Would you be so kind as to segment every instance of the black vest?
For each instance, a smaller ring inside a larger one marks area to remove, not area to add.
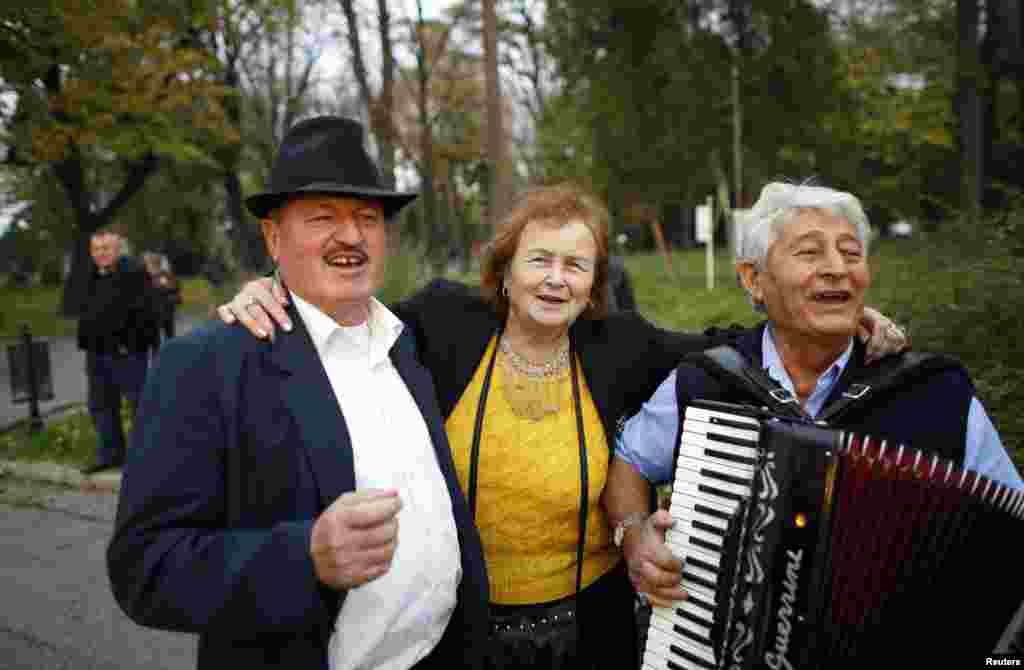
[[[961,466],[964,459],[967,423],[974,387],[966,371],[954,358],[939,356],[901,376],[898,383],[884,390],[871,390],[828,423],[830,427],[843,429],[934,453]],[[686,359],[677,369],[676,391],[681,432],[686,405],[692,400],[702,399],[761,406],[757,395],[746,386],[711,371],[709,365],[697,356]],[[856,384],[869,384],[885,369],[901,365],[904,354],[893,355],[871,366],[864,366],[864,346],[856,339],[851,358],[823,407],[823,414],[843,398],[843,393]],[[742,335],[733,345],[751,364],[760,367],[762,359],[762,339],[765,323]]]

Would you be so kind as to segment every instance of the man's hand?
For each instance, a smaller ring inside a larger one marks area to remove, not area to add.
[[[887,355],[900,352],[909,347],[909,339],[905,331],[883,314],[872,308],[865,306],[857,334],[866,345],[866,363],[871,363],[879,360]]]
[[[310,548],[317,576],[321,582],[337,590],[352,589],[379,577],[388,571],[397,545],[398,520],[396,516],[402,505],[397,490],[367,490],[345,493],[318,517],[313,527]]]
[[[674,520],[666,510],[658,510],[643,523],[627,529],[623,543],[623,550],[631,581],[638,592],[645,594],[652,604],[659,607],[670,607],[674,601],[683,600],[688,596],[681,585],[682,577],[682,562],[672,554],[665,542],[665,532],[674,525]]]

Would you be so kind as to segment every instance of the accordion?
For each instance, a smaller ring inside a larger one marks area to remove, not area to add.
[[[1024,527],[1024,494],[924,452],[742,406],[700,400],[688,406],[683,424],[669,511],[677,523],[665,536],[670,549],[683,562],[683,585],[690,597],[669,608],[654,607],[648,628],[642,666],[653,669],[778,668],[846,668],[891,667],[894,659],[928,662],[942,659],[946,668],[950,659],[970,655],[978,661],[995,652],[1012,633],[1024,595],[1024,564],[1011,549]]]

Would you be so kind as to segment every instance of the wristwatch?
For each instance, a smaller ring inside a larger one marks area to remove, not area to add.
[[[624,540],[626,530],[631,527],[643,522],[647,519],[646,513],[637,512],[628,516],[622,521],[615,525],[613,529],[613,543],[617,548],[621,548]]]

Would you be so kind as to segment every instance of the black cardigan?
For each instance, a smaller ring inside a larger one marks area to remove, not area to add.
[[[582,370],[606,432],[610,448],[614,448],[613,438],[621,421],[635,413],[686,354],[703,350],[727,340],[730,330],[718,336],[676,333],[658,328],[635,313],[616,313],[603,320],[580,318],[570,327],[570,338],[582,364]],[[469,384],[483,357],[490,339],[502,324],[498,316],[476,289],[449,280],[435,280],[411,297],[391,308],[415,335],[421,363],[432,372],[442,415],[447,419]]]

